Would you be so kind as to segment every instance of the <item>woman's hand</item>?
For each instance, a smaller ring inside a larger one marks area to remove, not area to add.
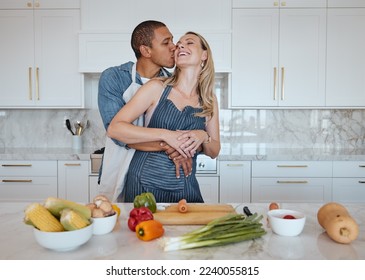
[[[176,139],[183,142],[180,146],[180,147],[184,152],[186,154],[192,157],[194,156],[196,152],[200,149],[201,145],[208,140],[207,138],[209,137],[206,131],[202,130],[192,130],[188,131],[179,131],[183,133]]]

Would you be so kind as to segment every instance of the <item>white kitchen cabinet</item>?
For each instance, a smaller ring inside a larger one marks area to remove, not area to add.
[[[0,9],[30,9],[34,8],[41,9],[71,9],[75,9],[80,8],[80,0],[1,0],[0,5]]]
[[[0,9],[0,35],[2,39],[0,58],[0,83],[2,87],[0,92],[1,108],[28,108],[43,107],[47,108],[62,107],[84,107],[82,87],[82,75],[78,71],[78,34],[80,27],[80,9],[44,9],[32,8],[30,9]]]
[[[89,178],[89,202],[92,202],[95,197],[99,194],[98,176],[99,175],[90,175]]]
[[[5,201],[28,202],[41,202],[49,196],[57,197],[57,161],[0,161],[0,201],[5,202]]]
[[[275,7],[280,8],[278,7],[297,8],[311,8],[326,7],[327,1],[325,0],[286,0],[282,1],[276,0],[278,1],[268,0],[232,0],[232,7],[235,8],[266,8]]]
[[[209,175],[200,175],[200,174],[196,176],[196,177],[198,181],[201,193],[203,197],[205,203],[218,203],[219,201],[219,178],[216,174],[215,176]]]
[[[250,202],[251,198],[251,161],[220,161],[220,203],[237,203]]]
[[[186,0],[182,3],[178,1],[160,0],[156,0],[152,1],[148,0],[130,1],[108,0],[106,3],[99,0],[81,0],[82,24],[83,31],[93,31],[131,33],[134,28],[141,22],[150,19],[156,20],[164,22],[173,33],[191,31],[201,32],[210,31],[218,32],[225,31],[230,31],[231,23],[230,19],[231,11],[231,1],[223,0]],[[203,13],[209,9],[209,15]]]
[[[259,107],[316,107],[325,105],[326,19],[326,8],[285,9],[270,8],[272,9],[233,9],[232,24],[232,90],[229,102],[231,108]]]
[[[333,161],[333,188],[332,192],[333,196],[333,201],[341,203],[365,203],[365,162],[353,161]]]
[[[212,50],[216,72],[231,72],[231,2],[224,0],[204,0],[198,1],[190,0],[184,1],[184,5],[178,2],[162,0],[153,1],[147,0],[129,2],[113,0],[104,5],[96,0],[86,0],[82,2],[82,29],[79,36],[79,71],[86,73],[99,73],[109,67],[119,65],[128,61],[135,61],[136,59],[130,45],[131,33],[139,23],[148,19],[152,19],[164,22],[172,33],[175,42],[187,31],[197,32],[204,36]],[[205,10],[209,5],[209,17],[203,17],[201,11]],[[124,16],[119,16],[122,9]]]
[[[128,61],[135,61],[136,59],[133,51],[130,45],[131,33],[79,33],[79,71],[85,73],[100,73],[109,67],[119,65]],[[202,34],[209,44],[211,48],[216,72],[231,72],[231,33],[215,33],[207,32]],[[176,41],[184,33],[176,33],[175,35]]]
[[[326,105],[332,107],[365,107],[365,84],[364,80],[365,74],[365,17],[365,8],[328,8],[327,62]]]
[[[251,202],[313,202],[320,203],[332,201],[332,161],[321,161],[323,162],[313,161],[252,161]]]
[[[70,200],[75,201],[81,203],[89,203],[89,161],[58,161],[58,196],[61,198]]]
[[[365,7],[365,0],[327,0],[327,6],[330,7],[352,7],[350,8],[357,7]]]

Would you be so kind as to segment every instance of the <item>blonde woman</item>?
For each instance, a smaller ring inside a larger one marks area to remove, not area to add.
[[[174,162],[163,152],[150,152],[136,151],[129,168],[123,195],[125,202],[132,202],[135,196],[143,192],[152,192],[158,202],[176,202],[183,198],[190,202],[204,202],[195,176],[197,151],[201,148],[203,153],[213,158],[218,156],[220,149],[219,120],[217,99],[214,93],[214,65],[210,48],[206,40],[199,34],[192,32],[186,32],[176,44],[175,57],[176,68],[172,76],[168,78],[160,78],[152,79],[140,88],[135,95],[118,113],[112,121],[108,129],[108,136],[128,144],[140,143],[154,141],[164,141],[179,152],[184,157],[190,157],[194,160],[191,175],[186,177],[176,178]],[[143,112],[148,122],[148,127],[139,127],[131,124]]]

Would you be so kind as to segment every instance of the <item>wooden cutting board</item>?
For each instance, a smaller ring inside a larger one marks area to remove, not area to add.
[[[188,211],[185,213],[180,213],[178,210],[177,204],[172,204],[164,209],[166,210],[157,210],[154,214],[154,219],[159,221],[165,225],[204,225],[217,218],[222,217],[228,214],[233,213],[237,213],[231,205],[221,204],[203,204],[188,204]]]

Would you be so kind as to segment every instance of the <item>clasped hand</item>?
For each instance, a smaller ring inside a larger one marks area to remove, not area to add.
[[[203,130],[191,130],[189,131],[181,131],[171,132],[171,133],[166,141],[167,143],[161,141],[161,147],[165,148],[165,152],[168,156],[174,162],[176,169],[176,177],[179,178],[180,176],[180,168],[181,166],[186,177],[190,175],[192,171],[192,158],[196,152],[200,152],[202,150],[201,145],[204,141],[204,137],[206,136],[206,132]]]

